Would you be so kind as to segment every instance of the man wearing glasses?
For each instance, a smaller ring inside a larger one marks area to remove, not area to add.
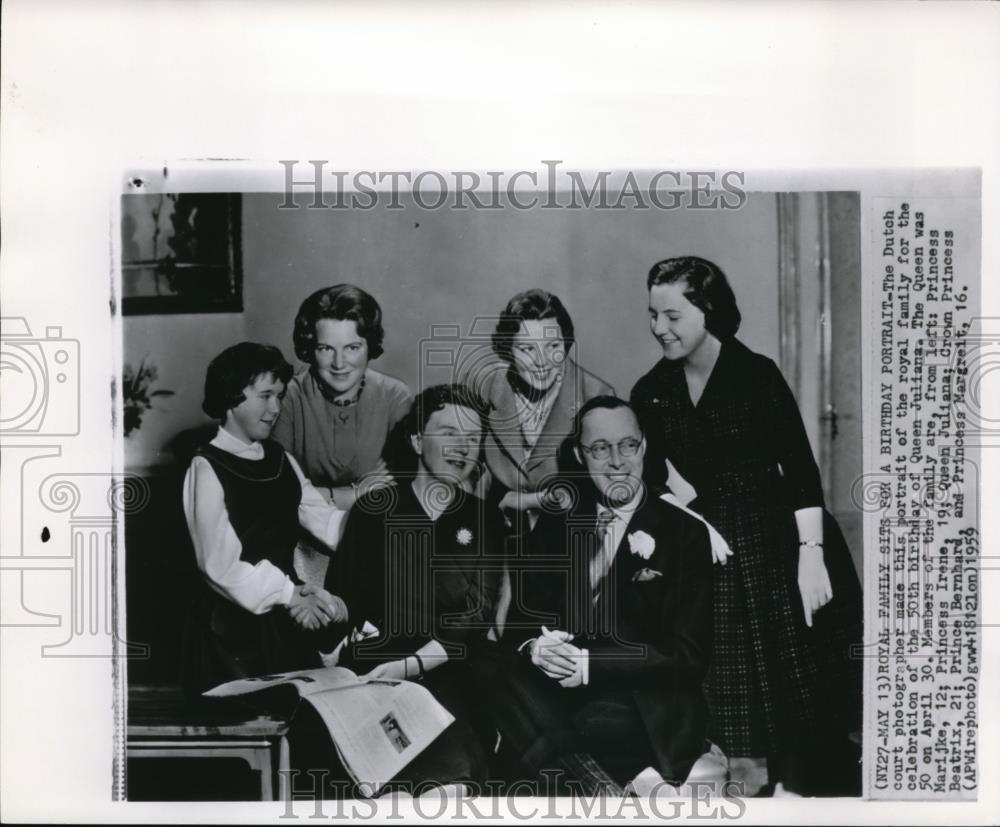
[[[559,770],[580,783],[585,791],[617,791],[639,776],[679,785],[687,779],[693,764],[706,752],[707,706],[700,686],[708,666],[712,642],[712,553],[706,524],[679,508],[648,493],[642,481],[645,442],[634,412],[624,400],[604,395],[588,401],[577,414],[575,454],[585,472],[578,481],[574,507],[563,513],[542,513],[524,557],[510,564],[520,583],[499,650],[484,662],[484,686],[491,695],[506,754],[517,757],[521,774],[538,777]]]

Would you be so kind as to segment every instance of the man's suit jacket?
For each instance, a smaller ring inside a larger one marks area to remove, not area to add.
[[[534,491],[555,477],[559,469],[558,458],[560,448],[572,429],[574,418],[584,403],[595,396],[614,394],[612,386],[582,368],[567,357],[562,385],[536,443],[529,456],[524,446],[519,425],[517,399],[508,377],[509,367],[506,363],[497,361],[481,372],[474,385],[490,406],[484,445],[484,453],[487,466],[494,479],[510,490],[526,492]]]
[[[712,648],[712,554],[705,524],[673,506],[649,495],[632,517],[594,604],[589,579],[589,562],[596,546],[596,505],[591,499],[565,515],[543,514],[529,540],[525,557],[511,562],[515,598],[504,635],[504,644],[516,647],[539,634],[541,625],[575,634],[573,644],[589,650],[589,682],[592,692],[630,690],[647,728],[664,778],[683,782],[694,761],[704,752],[708,712],[702,688]],[[642,531],[655,543],[647,559],[632,550],[629,535],[641,546],[643,539]]]

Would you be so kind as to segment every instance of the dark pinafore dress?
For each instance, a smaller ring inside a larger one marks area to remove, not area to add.
[[[190,689],[202,691],[225,681],[298,669],[316,668],[322,665],[313,636],[302,631],[291,619],[284,606],[276,606],[262,614],[255,614],[239,606],[204,583],[199,605],[199,629],[188,661],[191,672],[186,682]],[[265,439],[263,460],[240,458],[211,445],[202,446],[196,453],[210,463],[222,486],[229,520],[242,545],[241,559],[252,565],[266,559],[299,584],[293,565],[294,551],[299,534],[298,509],[301,498],[301,486],[284,450],[275,442]]]

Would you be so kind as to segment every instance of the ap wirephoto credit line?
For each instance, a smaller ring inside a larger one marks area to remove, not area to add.
[[[993,437],[975,390],[991,367],[989,324],[979,314],[978,202],[973,198],[914,197],[873,199],[873,296],[879,303],[870,310],[878,343],[869,362],[870,375],[879,379],[871,410],[877,411],[877,439],[872,439],[862,498],[868,515],[877,597],[874,633],[877,662],[874,672],[872,795],[876,797],[974,797],[978,786],[978,678],[980,670],[980,614],[979,449]]]

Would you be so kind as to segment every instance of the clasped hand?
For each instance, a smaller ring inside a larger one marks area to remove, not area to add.
[[[578,686],[582,683],[582,668],[583,650],[571,644],[574,635],[558,630],[551,631],[543,626],[541,635],[531,644],[531,662],[545,674],[567,688]]]
[[[289,615],[300,626],[308,630],[315,630],[326,626],[331,622],[347,621],[348,615],[347,607],[342,599],[321,588],[308,584],[304,584],[296,587],[288,607]]]

